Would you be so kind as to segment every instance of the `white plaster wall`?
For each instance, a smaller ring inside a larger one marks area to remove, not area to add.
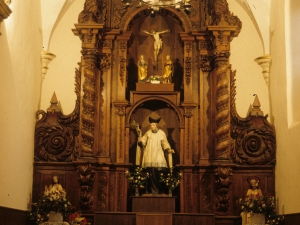
[[[74,92],[75,90],[74,82],[75,84],[75,70],[78,66],[78,64],[81,60],[81,42],[78,36],[75,36],[71,30],[75,28],[74,24],[78,23],[78,15],[83,10],[84,0],[77,0],[75,1],[69,1],[62,9],[53,29],[49,45],[48,51],[56,55],[56,58],[51,61],[48,66],[49,68],[43,82],[42,91],[41,109],[46,110],[50,105],[50,101],[54,91],[62,107],[64,115],[66,115],[74,111],[76,96]]]
[[[269,103],[268,88],[262,74],[262,68],[254,60],[254,59],[263,55],[264,53],[264,48],[262,40],[253,22],[243,7],[239,4],[237,0],[228,0],[229,10],[242,21],[242,29],[238,37],[234,38],[231,43],[231,51],[230,62],[232,66],[232,70],[236,70],[236,105],[237,111],[240,116],[245,117],[247,114],[250,104],[252,104],[255,98],[254,94],[257,95],[261,104],[261,109],[265,114],[269,114]]]
[[[30,0],[26,1],[14,1],[10,6],[13,12],[2,24],[0,40],[0,71],[1,81],[0,110],[0,175],[1,179],[0,192],[0,206],[24,210],[26,210],[31,199],[31,194],[33,171],[33,156],[34,140],[35,112],[37,112],[40,93],[41,69],[40,53],[42,45],[42,41],[40,29],[41,25],[40,5],[40,1],[36,0]]]
[[[292,34],[292,39],[285,39],[286,26],[286,18],[289,18],[289,13],[290,9],[285,9],[285,5],[288,1],[276,0],[272,0],[271,7],[270,41],[271,45],[272,65],[270,73],[270,90],[272,98],[272,104],[277,141],[277,160],[275,173],[276,175],[276,184],[275,188],[279,206],[278,208],[280,213],[288,214],[293,213],[300,213],[300,207],[299,194],[300,184],[299,180],[300,174],[300,165],[299,161],[300,155],[300,140],[299,136],[300,132],[300,128],[299,124],[291,127],[288,124],[288,117],[287,102],[291,100],[293,104],[299,104],[299,95],[298,100],[287,94],[289,89],[293,87],[299,89],[299,87],[290,86],[287,82],[287,75],[286,71],[290,71],[289,65],[290,66],[299,61],[299,52],[290,57],[286,51],[286,45],[289,45],[290,40],[295,40],[297,32]],[[293,30],[299,28],[299,26],[290,28]],[[295,71],[299,76],[300,70]],[[293,60],[287,64],[286,60]],[[290,0],[292,2],[296,3],[294,0]]]

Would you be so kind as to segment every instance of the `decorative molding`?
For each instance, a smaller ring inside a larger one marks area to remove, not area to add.
[[[42,81],[44,80],[48,69],[48,64],[57,56],[55,55],[50,52],[44,50],[41,52],[42,64]]]
[[[0,31],[1,31],[1,24],[5,18],[6,20],[12,12],[8,5],[10,4],[10,0],[5,0],[5,3],[4,0],[0,0]],[[0,36],[1,36],[1,32],[0,32]]]
[[[269,85],[269,80],[270,68],[271,56],[269,55],[266,55],[259,57],[254,60],[256,62],[262,67],[263,71],[262,70],[263,76],[267,85],[268,87]]]

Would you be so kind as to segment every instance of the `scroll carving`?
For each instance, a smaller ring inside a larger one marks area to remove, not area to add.
[[[216,205],[215,207],[217,212],[222,213],[227,213],[229,209],[229,195],[228,197],[229,188],[232,183],[231,179],[232,175],[232,169],[229,167],[220,166],[216,169],[215,170],[215,180],[216,188],[217,200]]]
[[[91,210],[93,205],[92,188],[94,183],[94,179],[95,173],[91,168],[91,165],[89,164],[80,164],[82,165],[78,165],[77,170],[78,176],[78,180],[80,184],[80,209],[84,211]]]
[[[81,133],[82,140],[81,145],[81,156],[93,156],[94,134],[95,120],[94,116],[95,112],[95,87],[97,68],[96,66],[97,52],[93,50],[83,50],[82,53],[84,57],[85,62],[85,66],[84,75],[85,79],[83,85],[83,90],[84,94],[82,100],[82,105],[83,109],[81,115],[82,124]]]
[[[234,76],[235,78],[235,72],[231,72],[231,126],[232,124],[231,132],[231,136],[233,140],[231,144],[231,158],[234,162],[239,164],[256,165],[275,164],[276,146],[276,138],[275,129],[267,120],[267,119],[260,110],[260,106],[257,95],[251,111],[247,118],[240,118],[236,112],[235,103],[235,95],[236,93]]]
[[[229,155],[229,150],[228,148],[230,144],[229,133],[230,129],[229,112],[229,99],[230,97],[228,89],[229,84],[229,80],[227,76],[227,72],[228,68],[227,63],[227,56],[221,57],[216,59],[216,64],[217,68],[215,70],[215,75],[217,79],[216,90],[216,133],[215,131],[216,137],[216,153],[217,157],[223,157],[227,158]]]
[[[55,94],[53,95],[50,108],[48,108],[47,113],[41,110],[37,111],[36,115],[37,119],[42,114],[42,118],[36,123],[35,134],[35,148],[34,153],[36,162],[37,161],[69,162],[78,157],[78,139],[77,139],[79,132],[79,115],[80,83],[80,79],[81,75],[79,69],[76,69],[75,78],[75,91],[77,98],[74,111],[69,115],[63,115],[59,107],[58,106],[58,102]]]
[[[226,0],[205,0],[204,12],[205,14],[205,25],[207,26],[211,25],[222,26],[238,26],[239,30],[241,29],[242,25],[242,23],[238,17],[233,15],[229,10],[228,4]]]
[[[83,11],[79,14],[78,21],[80,23],[88,23],[92,22],[97,23],[104,23],[106,19],[107,9],[107,4],[106,0],[86,0],[85,2]]]

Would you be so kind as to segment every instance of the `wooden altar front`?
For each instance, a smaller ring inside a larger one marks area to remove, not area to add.
[[[244,196],[249,186],[246,179],[250,176],[258,176],[263,193],[274,194],[274,167],[276,152],[276,141],[275,130],[261,111],[258,97],[254,102],[249,114],[246,118],[242,118],[237,114],[235,106],[235,73],[230,68],[230,42],[239,35],[242,25],[241,21],[231,13],[226,0],[215,0],[191,1],[192,13],[188,14],[182,7],[178,10],[172,7],[161,8],[153,18],[148,7],[132,0],[130,7],[124,8],[122,1],[116,0],[99,1],[86,0],[73,31],[80,39],[82,44],[82,57],[75,74],[75,91],[77,98],[74,110],[70,115],[62,115],[55,94],[47,111],[38,111],[36,115],[41,117],[36,124],[35,136],[33,202],[37,200],[45,185],[49,185],[53,174],[59,176],[62,185],[67,191],[68,199],[92,222],[104,224],[119,219],[132,225],[132,218],[137,215],[129,210],[131,194],[124,172],[135,165],[135,155],[137,135],[130,123],[134,120],[140,124],[143,134],[149,127],[148,117],[154,115],[162,117],[160,125],[165,132],[172,148],[175,152],[173,159],[174,165],[184,174],[180,185],[174,192],[175,198],[175,211],[172,215],[172,224],[182,224],[186,221],[194,222],[209,221],[216,224],[234,224],[240,217],[236,200]],[[148,76],[163,74],[163,67],[166,56],[171,55],[174,71],[171,84],[158,84],[138,83],[137,61],[140,55],[144,55],[148,63]],[[171,31],[160,36],[164,47],[159,51],[157,62],[153,56],[153,38],[139,31],[153,29],[159,31],[167,29]]]

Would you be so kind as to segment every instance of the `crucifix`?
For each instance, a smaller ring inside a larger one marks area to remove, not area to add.
[[[160,39],[160,34],[167,33],[171,32],[170,31],[169,29],[161,31],[160,32],[156,31],[154,29],[151,31],[142,30],[142,32],[150,35],[153,36],[154,40],[154,59],[156,63],[157,64],[157,57],[160,49],[162,49],[162,46],[163,42],[161,38]],[[157,69],[157,65],[156,66]]]

